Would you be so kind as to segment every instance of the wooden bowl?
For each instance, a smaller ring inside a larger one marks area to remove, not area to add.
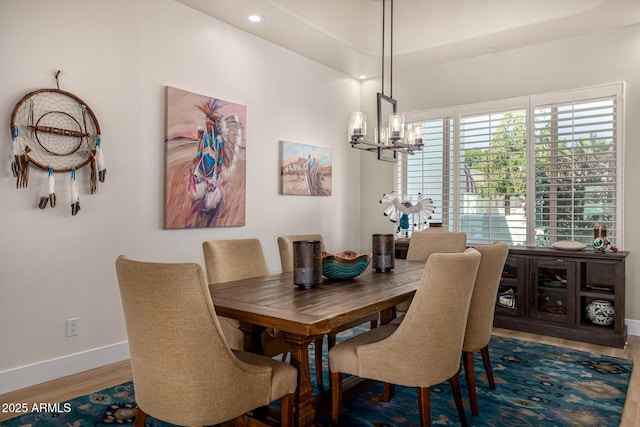
[[[365,271],[370,262],[372,257],[372,253],[364,254],[359,254],[351,250],[347,250],[334,254],[323,252],[322,261],[322,274],[326,277],[332,280],[348,280],[356,277]]]

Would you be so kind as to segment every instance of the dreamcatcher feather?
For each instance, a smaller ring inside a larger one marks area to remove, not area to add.
[[[385,193],[379,203],[387,205],[384,210],[384,215],[388,217],[392,223],[397,223],[403,215],[411,216],[414,227],[420,227],[426,225],[435,209],[431,198],[423,198],[422,194],[418,192],[418,201],[414,204],[407,200],[404,200],[397,192],[393,191],[390,193]]]
[[[79,195],[76,178],[76,170],[75,168],[71,170],[70,179],[70,192],[71,212],[74,217],[78,212],[80,210]]]
[[[27,188],[29,181],[29,170],[31,165],[47,171],[46,188],[41,196],[39,205],[42,209],[48,204],[52,207],[56,206],[55,183],[54,173],[71,172],[75,183],[75,171],[90,164],[90,190],[93,194],[97,189],[97,182],[105,182],[106,166],[100,142],[100,128],[94,113],[83,100],[68,92],[58,89],[41,89],[26,94],[16,105],[12,113],[10,127],[12,133],[13,149],[11,168],[16,181],[17,188]],[[73,207],[77,201],[72,195],[72,215],[76,214],[78,209]]]
[[[45,209],[48,203],[52,208],[55,207],[57,200],[55,193],[55,179],[53,169],[49,167],[48,172],[48,177],[43,189],[41,197],[39,203],[39,209]]]

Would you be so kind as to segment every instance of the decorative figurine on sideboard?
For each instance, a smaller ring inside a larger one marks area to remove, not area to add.
[[[389,217],[390,221],[398,224],[396,231],[400,237],[409,237],[409,231],[420,230],[427,225],[429,219],[431,219],[431,215],[435,210],[432,199],[423,197],[421,193],[417,194],[418,200],[414,205],[409,198],[403,198],[397,192],[394,191],[384,194],[380,202],[382,204],[388,204],[384,210],[384,215]]]

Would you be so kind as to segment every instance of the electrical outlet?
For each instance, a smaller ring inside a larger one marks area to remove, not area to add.
[[[66,336],[68,337],[75,336],[79,335],[79,318],[75,318],[71,319],[67,319],[66,326]]]

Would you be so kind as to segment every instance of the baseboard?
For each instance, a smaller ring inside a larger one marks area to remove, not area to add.
[[[640,336],[640,320],[636,320],[626,319],[625,323],[627,327],[627,334],[629,335]]]
[[[45,382],[124,360],[130,357],[128,341],[119,343],[40,362],[27,365],[3,371],[0,371],[0,394],[6,393]]]

